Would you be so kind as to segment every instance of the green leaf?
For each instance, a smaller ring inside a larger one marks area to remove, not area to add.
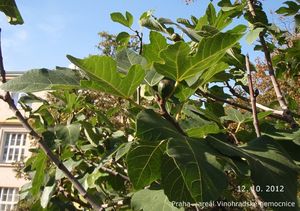
[[[245,29],[245,27],[237,26],[234,31],[223,33],[219,33],[212,37],[203,38],[199,44],[198,48],[198,52],[193,56],[190,55],[190,49],[189,45],[183,42],[176,42],[175,44],[171,45],[160,53],[160,57],[164,59],[164,63],[155,63],[154,66],[157,72],[179,82],[190,78],[194,79],[197,74],[198,78],[200,74],[207,69],[215,65],[224,55],[228,49],[235,45],[242,36]],[[189,85],[193,85],[192,84],[187,81]]]
[[[92,146],[97,147],[99,143],[100,139],[101,141],[101,136],[97,133],[95,129],[92,125],[93,124],[91,124],[87,122],[83,122],[81,123],[84,129],[85,136]]]
[[[291,140],[296,144],[300,146],[300,129],[297,130],[293,132],[278,132],[274,129],[275,130],[271,130],[263,132],[265,134],[271,137],[276,140]]]
[[[115,156],[115,160],[117,161],[123,157],[123,156],[127,155],[130,149],[133,142],[126,142],[128,143],[124,143],[119,146],[116,152]]]
[[[103,173],[97,169],[95,169],[93,173],[89,174],[86,178],[86,183],[88,188],[95,188],[97,185],[96,181],[101,177],[108,176],[108,173]]]
[[[194,28],[194,25],[192,24],[191,23],[188,19],[183,18],[179,18],[175,21],[177,21],[177,23],[183,24],[185,26],[189,28]]]
[[[233,121],[240,124],[244,123],[249,120],[249,117],[251,120],[251,114],[249,113],[242,114],[239,110],[232,108],[230,108],[226,110],[226,112],[227,116],[223,117],[222,119],[226,120]]]
[[[266,117],[273,113],[272,111],[267,111],[265,112],[261,112],[257,113],[257,116],[258,120],[262,120]],[[247,118],[246,119],[244,122],[246,123],[247,122],[253,122],[253,116],[248,115],[250,116]]]
[[[227,182],[226,175],[224,174],[222,166],[217,159],[218,153],[201,140],[187,139],[188,138],[180,139],[173,138],[169,140],[167,147],[167,154],[173,161],[175,165],[169,164],[174,169],[167,168],[165,163],[162,169],[162,179],[165,192],[169,199],[173,201],[183,201],[188,200],[188,202],[207,202],[212,200],[216,200],[227,186]],[[179,170],[181,174],[177,174]],[[167,185],[163,183],[167,181]]]
[[[153,67],[154,62],[163,62],[163,60],[159,57],[159,53],[164,49],[167,47],[167,43],[166,38],[159,33],[154,31],[151,31],[149,37],[150,35],[150,44],[147,44],[143,46],[143,55],[149,63],[150,71],[148,71],[145,77],[145,81],[151,86],[153,86],[157,84],[164,76],[156,72],[156,71]]]
[[[136,88],[140,85],[144,78],[145,74],[144,70],[142,69],[140,65],[134,65],[129,69],[128,73],[125,77],[116,71],[117,67],[116,62],[112,58],[105,56],[91,56],[87,58],[83,59],[79,59],[68,55],[68,59],[87,73],[91,80],[89,81],[81,81],[81,85],[86,88],[88,88],[103,91],[107,93],[128,99],[136,90]]]
[[[284,14],[286,16],[294,15],[295,14],[299,11],[300,7],[300,5],[295,2],[291,1],[285,1],[284,4],[285,4],[289,7],[281,7],[277,10],[276,11],[277,14]]]
[[[121,32],[117,35],[116,40],[116,41],[125,45],[127,45],[130,39],[130,35],[126,32]]]
[[[290,201],[296,203],[295,209],[290,210],[297,210],[297,186],[297,178],[299,169],[282,147],[271,138],[267,136],[263,136],[252,141],[241,147],[237,147],[221,141],[218,137],[212,136],[208,136],[207,141],[210,144],[221,153],[232,158],[238,156],[246,159],[249,165],[251,172],[251,178],[253,181],[255,186],[258,186],[263,190],[257,193],[265,201]],[[281,184],[284,188],[284,192],[267,192],[267,186],[280,186]]]
[[[223,62],[221,62],[211,67],[201,75],[198,82],[197,81],[197,86],[199,83],[199,86],[204,86],[208,83],[212,81],[211,80],[215,75],[228,69],[229,65]]]
[[[164,77],[164,76],[156,72],[154,68],[153,68],[149,71],[148,71],[145,77],[145,81],[151,86],[154,86],[160,82]]]
[[[58,125],[54,128],[57,138],[61,140],[65,143],[70,144],[75,144],[76,142],[79,138],[81,125],[76,123],[75,124],[71,124],[64,126],[66,125]]]
[[[209,24],[213,26],[215,22],[217,17],[216,16],[216,11],[212,3],[209,3],[209,4],[206,11],[207,21],[208,19]]]
[[[183,27],[180,25],[176,23],[169,19],[165,18],[161,18],[157,21],[160,23],[164,26],[166,24],[170,25],[174,25],[180,29],[182,31],[188,36],[189,36],[190,39],[196,42],[199,42],[201,40],[201,36],[199,36],[195,30],[188,28]],[[171,33],[171,34],[172,35],[174,32]]]
[[[54,89],[67,89],[78,88],[80,79],[79,74],[73,70],[65,68],[65,69],[50,70],[42,68],[44,69],[39,69],[31,70],[14,79],[10,80],[6,83],[1,85],[0,89],[13,92],[35,92]]]
[[[152,18],[152,15],[153,11],[149,10],[151,11],[147,11],[142,14],[139,21],[140,25],[147,28],[151,30],[153,30],[169,34],[165,26],[162,24],[156,19]]]
[[[160,210],[161,211],[182,211],[185,209],[181,208],[177,208],[173,206],[164,193],[163,190],[153,190],[145,189],[137,192],[133,194],[131,201],[131,206],[134,211],[141,211],[139,210],[148,211],[156,211]]]
[[[164,61],[160,58],[159,54],[163,49],[167,48],[167,42],[165,37],[159,33],[154,31],[151,31],[149,36],[150,42],[150,44],[147,44],[143,46],[143,54],[146,59],[147,59],[148,62],[152,67],[154,62],[162,62]]]
[[[83,161],[84,160],[75,161],[71,158],[69,159],[68,160],[63,162],[63,163],[68,170],[71,171]],[[64,173],[57,167],[55,177],[56,180],[59,180],[65,177]]]
[[[53,192],[54,192],[56,187],[56,183],[54,183],[50,186],[46,186],[43,191],[42,195],[40,199],[41,203],[41,206],[44,208],[46,208],[52,196]]]
[[[130,13],[126,11],[126,18],[122,13],[118,12],[115,12],[110,14],[111,18],[114,22],[117,22],[127,27],[131,27],[133,22],[133,17]]]
[[[220,31],[231,24],[234,17],[241,15],[243,12],[244,7],[243,3],[236,6],[228,8],[229,10],[226,11],[226,9],[222,8],[223,9],[219,11],[217,17],[215,21],[214,27],[216,27],[216,29],[220,30]]]
[[[9,23],[14,25],[19,24],[23,24],[24,22],[19,11],[17,6],[15,0],[1,0],[0,5],[0,11],[4,13],[7,16],[8,20]]]
[[[44,182],[45,171],[47,164],[47,156],[44,152],[40,151],[37,156],[32,166],[33,169],[35,169],[34,179],[33,177],[32,181],[32,185],[31,192],[33,196],[35,196],[40,193],[40,190]]]
[[[174,160],[170,157],[166,155],[163,158],[161,172],[162,181],[162,185],[164,190],[164,192],[168,197],[169,200],[177,202],[193,202],[194,200],[191,195],[186,183],[185,182],[180,170]]]
[[[210,123],[212,124],[207,124],[200,127],[191,128],[187,130],[186,131],[189,137],[198,138],[203,138],[207,136],[209,134],[216,134],[221,132],[222,131],[218,126],[216,123]]]
[[[117,66],[117,70],[120,72],[125,73],[127,74],[130,69],[133,65],[139,64],[144,68],[146,68],[147,63],[146,59],[132,50],[130,49],[124,49],[120,51],[119,51],[116,56]]]
[[[157,141],[167,139],[171,137],[181,137],[181,135],[173,125],[168,121],[163,118],[152,110],[148,109],[142,111],[137,115],[136,126],[136,136],[141,139],[141,140],[150,142],[153,141]]]
[[[265,29],[260,27],[259,28],[255,28],[255,29],[250,31],[246,36],[245,38],[247,42],[249,45],[253,44],[254,41],[258,38],[260,33]]]
[[[133,22],[133,17],[131,13],[127,11],[126,10],[125,16],[126,14],[126,18],[130,27],[132,26]]]
[[[198,87],[193,85],[194,86],[190,87],[188,85],[181,83],[183,84],[179,84],[176,88],[175,93],[174,91],[174,96],[180,100],[180,102],[184,102],[188,100],[195,92]]]
[[[165,149],[165,141],[159,142],[141,142],[130,150],[127,156],[128,174],[131,181],[135,189],[141,189],[150,184],[154,181],[160,178],[160,174],[161,162]]]

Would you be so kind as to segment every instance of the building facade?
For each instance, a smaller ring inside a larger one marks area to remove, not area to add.
[[[4,101],[0,100],[0,211],[8,211],[13,210],[18,201],[19,191],[22,186],[28,182],[24,178],[16,178],[15,163],[22,161],[29,156],[30,138],[28,132],[16,118],[13,118],[14,116],[13,112],[10,110],[8,105]],[[25,114],[21,107],[17,103],[19,99],[25,93],[10,93],[16,104],[20,109],[21,113]],[[11,79],[20,75],[22,73],[7,73],[7,80]],[[0,94],[3,95],[4,91],[0,89]],[[31,105],[35,107],[38,105]]]

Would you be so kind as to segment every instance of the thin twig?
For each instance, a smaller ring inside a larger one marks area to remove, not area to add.
[[[257,116],[256,103],[256,95],[255,97],[254,92],[252,78],[250,67],[249,57],[250,56],[246,55],[245,60],[246,64],[247,74],[249,90],[251,104],[252,110],[253,119],[253,123],[257,137],[260,137],[261,135],[261,133],[259,127],[259,121]]]
[[[143,49],[143,33],[138,33],[140,32],[136,30],[133,32],[135,32],[137,37],[138,37],[140,43],[138,44],[140,44],[139,47],[139,55],[142,55]],[[140,105],[141,101],[141,86],[138,86],[137,91],[137,104]]]
[[[115,171],[103,166],[101,166],[100,169],[110,174],[115,176],[119,176],[124,179],[128,181],[129,181],[129,177],[126,176],[120,173]]]
[[[47,156],[64,174],[78,191],[92,206],[95,210],[102,210],[101,205],[94,201],[94,200],[87,192],[81,184],[71,173],[66,167],[58,158],[49,148],[44,140],[31,126],[20,112],[19,110],[14,103],[14,102],[9,92],[6,92],[4,96],[1,97],[2,100],[6,102],[9,106],[10,109],[21,123],[25,129],[29,131],[29,134],[37,140],[41,148]],[[1,38],[0,41],[0,69],[2,81],[4,84],[6,81],[6,74],[3,63],[1,44]],[[1,28],[0,31],[1,33]]]
[[[280,106],[283,111],[283,114],[286,119],[288,119],[291,124],[291,128],[296,128],[300,126],[295,122],[295,121],[291,113],[283,96],[278,82],[276,78],[274,72],[275,74],[274,68],[273,66],[270,52],[265,40],[264,35],[261,33],[259,36],[260,41],[263,48],[263,50],[267,64],[268,68],[269,76],[272,82],[275,93]],[[253,19],[255,20],[256,18],[256,13],[255,8],[253,2],[253,0],[248,0],[247,3],[248,3],[249,11],[251,14]]]
[[[0,72],[1,76],[1,79],[2,83],[6,83],[6,73],[4,67],[2,52],[1,47],[1,27],[0,30],[0,68],[1,74]]]

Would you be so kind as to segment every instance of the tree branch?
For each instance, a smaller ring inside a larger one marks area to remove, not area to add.
[[[294,128],[300,127],[299,126],[295,121],[291,113],[283,96],[278,82],[276,78],[274,73],[275,73],[271,58],[271,55],[267,45],[263,34],[260,34],[259,37],[261,43],[267,64],[269,73],[269,76],[272,82],[274,90],[281,108],[283,111],[283,116],[291,123],[291,127]],[[256,14],[253,2],[253,0],[248,0],[247,3],[248,3],[249,11],[251,14],[253,19],[255,20],[256,18]]]
[[[134,32],[135,32],[137,37],[138,37],[140,43],[139,44],[139,55],[141,55],[143,51],[143,33],[139,33],[136,29]],[[141,101],[141,86],[138,86],[137,91],[137,104],[140,105]]]
[[[272,111],[273,113],[274,114],[283,116],[281,115],[283,115],[283,111],[273,109],[263,105],[256,102],[256,107],[262,110],[267,111]],[[244,101],[245,102],[249,103],[249,100],[245,97],[237,93],[235,89],[234,88],[230,86],[228,82],[224,82],[226,83],[226,86],[232,94],[234,96]]]
[[[6,102],[9,106],[10,109],[21,123],[25,129],[29,130],[29,134],[37,140],[41,148],[47,156],[64,174],[78,191],[92,206],[95,210],[102,210],[101,205],[96,202],[93,199],[87,192],[81,184],[70,172],[66,167],[58,158],[49,148],[44,140],[30,125],[25,118],[20,112],[14,103],[14,102],[9,92],[6,92],[4,96],[1,97],[2,100]],[[2,81],[4,84],[6,81],[6,73],[4,68],[3,61],[1,45],[1,37],[0,39],[0,69]],[[1,28],[0,31],[1,33]]]
[[[209,98],[215,101],[228,104],[229,105],[231,105],[237,108],[240,108],[247,111],[252,112],[252,108],[251,108],[247,106],[242,105],[235,102],[230,101],[214,95],[210,93],[205,92],[199,89],[195,92],[198,94],[204,97]],[[288,122],[288,120],[283,116],[275,114],[270,114],[269,116],[274,118],[277,119],[282,120]]]
[[[115,171],[103,166],[101,166],[100,169],[103,170],[103,171],[115,176],[119,176],[124,179],[128,181],[131,181],[128,179],[130,178],[120,173]]]
[[[261,135],[261,133],[259,127],[259,123],[257,115],[256,104],[256,95],[255,97],[254,92],[252,78],[250,67],[249,57],[247,54],[245,58],[247,72],[248,84],[249,88],[250,98],[252,110],[253,119],[253,123],[257,137],[260,137]]]

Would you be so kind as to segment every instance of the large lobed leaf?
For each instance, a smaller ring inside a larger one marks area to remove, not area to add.
[[[10,80],[6,83],[1,85],[0,88],[7,91],[18,92],[34,92],[46,90],[72,88],[79,87],[79,83],[80,79],[79,75],[73,70],[65,68],[60,68],[56,70],[49,70],[44,68],[42,69],[37,69],[26,72],[20,76],[14,79]]]
[[[136,134],[142,141],[132,148],[127,157],[128,169],[129,176],[135,188],[139,189],[151,184],[152,182],[161,178],[164,191],[170,200],[180,202],[184,201],[187,202],[208,201],[217,199],[227,185],[226,177],[223,171],[223,167],[216,158],[220,155],[202,140],[191,139],[183,136],[166,120],[157,114],[152,110],[146,110],[139,113],[137,117],[137,125]],[[165,145],[167,142],[167,148]]]
[[[224,33],[219,33],[212,37],[204,38],[201,40],[198,46],[198,52],[193,56],[190,55],[190,48],[188,44],[184,42],[177,42],[173,45],[168,46],[168,48],[160,52],[160,56],[164,61],[163,63],[159,62],[154,64],[154,66],[157,72],[179,82],[185,80],[186,80],[189,85],[192,85],[196,80],[192,77],[199,76],[207,69],[213,66],[223,57],[227,50],[236,44],[243,35],[246,27],[238,26],[236,28],[228,32]],[[188,80],[192,78],[192,80]]]
[[[147,60],[151,65],[151,67],[154,62],[163,62],[163,60],[159,57],[159,53],[166,48],[167,48],[167,42],[165,37],[158,32],[152,31],[151,31],[149,36],[150,42],[150,44],[147,44],[143,46],[143,54]]]
[[[227,186],[227,181],[226,176],[223,171],[223,167],[219,162],[217,158],[220,155],[214,149],[201,140],[197,140],[185,138],[181,139],[173,138],[169,140],[167,147],[167,155],[173,160],[166,159],[162,169],[162,176],[163,186],[166,194],[170,200],[175,201],[200,202],[205,202],[213,200],[216,200]]]
[[[96,90],[100,90],[110,94],[128,99],[136,90],[143,80],[145,75],[144,71],[140,65],[133,65],[129,70],[126,76],[122,75],[117,72],[117,65],[115,60],[110,57],[106,56],[99,56],[95,55],[84,59],[79,59],[69,55],[66,57],[73,63],[87,73],[91,80],[84,80],[80,82],[82,87]]]
[[[161,163],[162,157],[164,153],[166,143],[163,141],[159,142],[144,142],[140,143],[132,148],[129,152],[127,156],[128,174],[133,185],[135,189],[141,189],[150,184],[154,181],[161,178],[160,177]]]
[[[7,16],[8,20],[9,23],[14,25],[19,24],[23,24],[24,22],[19,11],[17,6],[15,0],[1,0],[0,5],[0,11],[1,11]]]
[[[297,185],[296,187],[299,168],[294,163],[287,153],[286,153],[278,143],[268,136],[263,136],[252,141],[241,147],[237,147],[224,142],[216,136],[209,136],[207,139],[208,143],[210,144],[221,153],[234,159],[234,157],[241,157],[247,159],[251,172],[251,177],[255,186],[259,186],[261,190],[256,193],[263,198],[262,199],[267,202],[282,201],[280,202],[286,201],[295,202],[296,207],[289,209],[283,206],[281,210],[297,210]],[[283,186],[283,191],[271,191],[267,192],[267,186]]]

